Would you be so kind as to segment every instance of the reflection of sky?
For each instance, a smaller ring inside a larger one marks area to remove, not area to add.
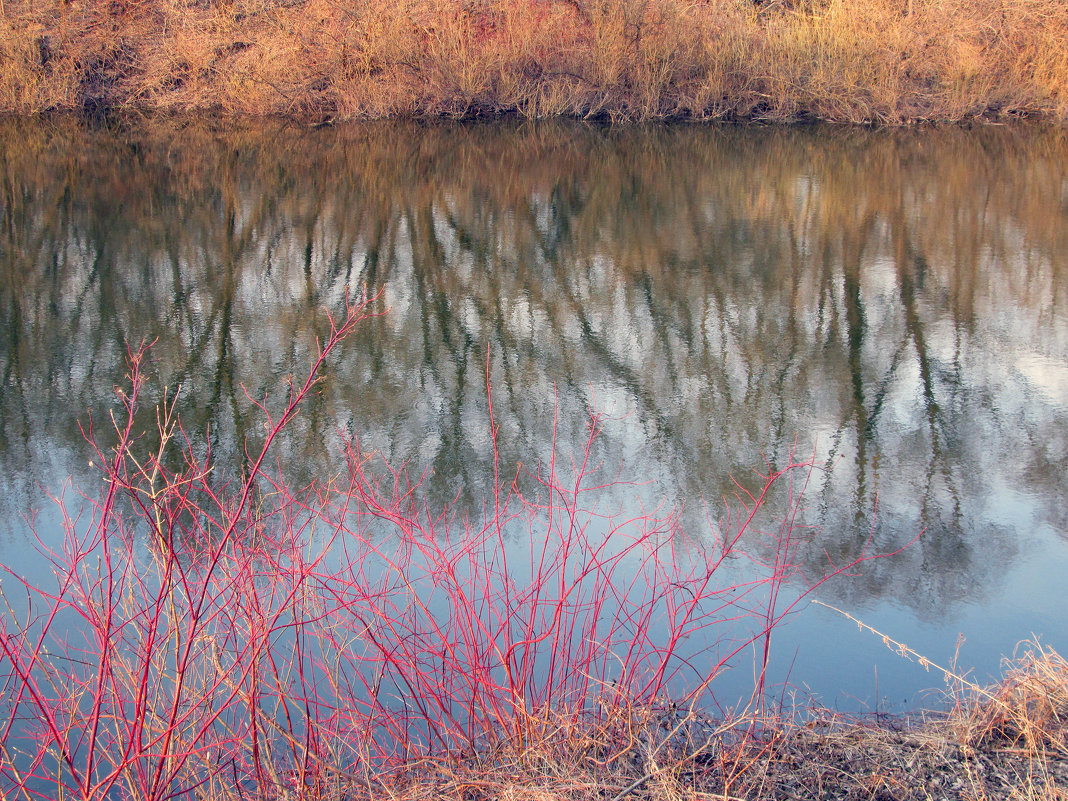
[[[1050,357],[1040,353],[1021,353],[1015,361],[1014,366],[1031,392],[1035,393],[1041,402],[1057,404],[1062,403],[1068,396],[1068,365],[1062,359]]]
[[[814,476],[807,519],[822,531],[807,553],[809,570],[854,557],[870,530],[878,548],[892,549],[926,531],[917,546],[820,591],[822,596],[943,649],[967,629],[977,665],[1005,653],[1005,640],[1028,635],[1027,617],[1065,636],[1051,606],[1065,591],[1032,592],[1065,550],[1068,458],[1068,324],[1061,308],[1068,241],[1054,201],[1063,181],[1019,169],[1033,157],[990,133],[900,142],[872,133],[864,159],[855,158],[858,143],[794,132],[723,135],[697,129],[634,134],[673,137],[675,158],[650,166],[629,158],[623,136],[609,162],[559,164],[549,152],[491,183],[497,169],[426,176],[411,153],[467,148],[466,163],[491,163],[517,132],[438,134],[431,128],[353,144],[347,158],[334,163],[325,139],[263,153],[259,168],[234,164],[180,190],[165,181],[152,189],[159,205],[102,236],[102,226],[115,223],[92,199],[96,170],[117,169],[128,184],[149,180],[125,166],[88,164],[70,187],[35,184],[41,174],[8,160],[33,201],[2,251],[7,313],[4,399],[0,404],[8,529],[18,530],[17,513],[62,475],[84,476],[87,451],[74,420],[106,417],[128,342],[155,336],[154,375],[185,387],[187,428],[210,431],[217,454],[236,463],[242,439],[260,430],[243,392],[260,398],[307,359],[326,329],[321,306],[337,310],[346,291],[381,290],[382,317],[370,321],[345,345],[306,417],[299,420],[279,455],[305,478],[326,474],[346,432],[390,461],[430,469],[425,487],[436,504],[455,497],[465,510],[477,510],[493,473],[485,384],[487,354],[505,470],[547,460],[555,424],[562,454],[578,450],[591,409],[606,415],[596,454],[605,474],[637,482],[614,488],[606,502],[619,507],[679,503],[686,527],[702,532],[706,513],[767,458],[779,464],[791,442],[828,469]],[[824,631],[825,614],[806,612],[796,632]],[[912,165],[915,148],[944,155]],[[874,658],[866,643],[847,664]],[[49,229],[50,202],[64,212]],[[1000,631],[982,633],[983,621],[999,621]],[[604,134],[583,129],[592,147]],[[226,162],[225,147],[205,157]]]
[[[896,639],[939,665],[962,672],[970,681],[985,685],[1001,675],[1004,660],[1027,649],[1026,639],[1032,639],[1063,654],[1068,644],[1063,618],[1064,576],[1068,574],[1068,546],[1046,528],[1031,537],[1023,553],[1001,567],[999,581],[992,584],[982,601],[958,608],[949,619],[918,619],[912,611],[899,603],[884,603],[853,611],[864,623]],[[905,658],[883,644],[880,636],[858,629],[854,623],[827,608],[811,605],[778,632],[775,680],[782,683],[787,675],[827,703],[832,697],[842,709],[874,711],[877,699],[884,711],[909,709],[942,701],[937,691],[952,689],[937,670],[926,671],[916,661]],[[832,656],[828,659],[828,647],[833,643]]]

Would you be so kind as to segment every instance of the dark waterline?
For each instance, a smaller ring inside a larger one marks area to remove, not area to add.
[[[347,342],[324,387],[276,454],[297,481],[330,475],[345,434],[392,462],[427,469],[429,501],[477,511],[494,477],[484,377],[488,359],[504,465],[533,464],[547,455],[555,419],[562,448],[578,450],[591,409],[608,415],[599,454],[610,473],[632,482],[614,490],[613,503],[680,505],[687,528],[699,537],[736,479],[783,459],[792,445],[818,456],[805,519],[817,532],[807,552],[809,574],[856,556],[870,535],[878,550],[893,550],[922,533],[916,546],[821,589],[821,596],[940,662],[949,660],[962,633],[961,664],[990,675],[1016,642],[1035,633],[1063,652],[1068,633],[1062,614],[1068,568],[1068,381],[1068,140],[1063,132],[1007,128],[898,131],[668,127],[605,129],[573,124],[420,125],[391,123],[311,130],[285,124],[171,120],[97,128],[70,121],[0,123],[3,174],[0,246],[0,455],[4,496],[1,555],[9,563],[27,551],[23,514],[48,505],[44,492],[70,475],[77,487],[92,486],[80,420],[106,420],[129,346],[153,339],[154,392],[179,386],[185,429],[210,441],[221,472],[240,473],[243,440],[257,437],[260,423],[247,397],[280,391],[285,377],[305,363],[347,292],[381,293],[376,317]],[[836,704],[907,706],[918,690],[941,683],[833,613],[810,607],[781,633],[779,672]]]

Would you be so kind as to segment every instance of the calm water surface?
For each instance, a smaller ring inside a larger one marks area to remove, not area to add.
[[[69,477],[76,489],[95,486],[79,421],[107,419],[130,345],[154,339],[151,390],[180,386],[185,429],[211,441],[221,471],[240,472],[244,441],[262,430],[244,390],[259,398],[303,366],[347,292],[380,292],[376,316],[343,345],[324,386],[275,454],[296,481],[331,474],[342,439],[353,434],[388,461],[427,470],[428,500],[476,512],[494,479],[485,378],[487,359],[504,464],[534,464],[549,453],[555,417],[561,451],[578,450],[591,410],[607,415],[596,455],[627,483],[612,490],[612,502],[627,509],[662,502],[679,507],[686,530],[700,537],[737,478],[784,460],[791,446],[817,456],[804,519],[815,527],[807,569],[855,556],[870,535],[879,551],[918,543],[821,588],[817,597],[848,610],[940,663],[958,657],[981,680],[1032,633],[1068,652],[1068,379],[1068,135],[1024,128],[893,131],[676,127],[605,129],[573,124],[518,125],[378,124],[315,130],[285,124],[170,120],[96,127],[69,121],[0,121],[0,558],[10,564],[32,562],[25,516],[38,509],[37,528],[46,538],[54,517],[47,495]],[[910,706],[941,679],[887,651],[878,639],[823,608],[811,605],[792,620],[777,639],[777,675],[847,709]]]

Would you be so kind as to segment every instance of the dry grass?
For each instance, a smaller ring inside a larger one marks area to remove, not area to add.
[[[997,685],[987,688],[979,686],[952,667],[939,665],[906,645],[838,608],[817,600],[815,603],[837,612],[857,624],[859,629],[879,636],[887,647],[903,658],[915,661],[927,670],[942,674],[956,699],[955,707],[942,723],[947,736],[967,749],[978,749],[988,746],[1005,747],[1033,758],[1052,757],[1059,760],[1068,758],[1068,663],[1060,654],[1036,641],[1027,641],[1019,646],[1017,655],[1005,662],[1003,679]]]
[[[961,707],[949,720],[959,731],[958,738],[975,749],[991,745],[1017,750],[1032,756],[1068,760],[1068,662],[1055,651],[1035,643],[1027,643],[1023,654],[1009,663],[1003,680],[1000,684],[977,695],[975,702]]]
[[[925,713],[912,719],[855,720],[821,709],[810,710],[795,721],[740,714],[724,724],[695,714],[628,709],[580,738],[542,743],[540,752],[498,754],[493,760],[461,765],[425,762],[403,775],[363,789],[352,787],[353,797],[386,798],[408,801],[428,799],[512,799],[526,801],[558,801],[592,798],[620,801],[624,798],[669,801],[707,799],[761,801],[814,798],[836,801],[867,799],[985,801],[1065,801],[1068,797],[1068,763],[1064,740],[1068,724],[1068,665],[1058,653],[1029,643],[1023,654],[1009,664],[1001,683],[977,690],[947,713]]]
[[[891,123],[1029,114],[1068,119],[1068,0],[770,0],[761,5],[747,0],[333,0],[8,0],[0,6],[0,109],[22,113],[71,108],[216,109],[249,114],[283,114],[316,119],[514,113],[529,117],[566,115],[618,119],[811,119]]]

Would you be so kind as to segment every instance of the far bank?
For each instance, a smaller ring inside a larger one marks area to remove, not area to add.
[[[289,116],[320,122],[362,118],[517,114],[523,117],[565,116],[617,120],[669,119],[791,121],[806,120],[890,124],[1031,116],[1068,121],[1068,0],[552,0],[369,0],[357,3],[328,0],[112,0],[10,0],[0,3],[0,110],[17,113],[103,109],[194,110]]]

